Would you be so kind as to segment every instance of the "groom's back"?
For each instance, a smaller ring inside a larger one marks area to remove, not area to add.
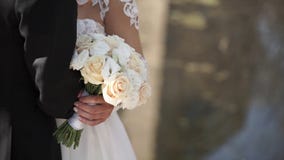
[[[0,72],[1,77],[0,86],[1,90],[0,95],[1,99],[0,100],[0,107],[4,107],[10,105],[12,101],[15,103],[19,102],[24,103],[30,103],[34,102],[35,91],[33,85],[31,78],[26,67],[24,56],[24,41],[20,34],[18,29],[19,27],[19,21],[16,16],[15,13],[13,1],[9,0],[1,0],[0,5],[0,55],[1,53]]]
[[[73,53],[76,37],[76,1],[64,0],[59,1],[55,0],[0,0],[0,57],[0,115],[6,114],[0,117],[0,160],[8,158],[5,154],[3,149],[10,149],[5,142],[7,142],[7,130],[7,126],[12,128],[11,145],[11,160],[60,160],[61,158],[59,146],[52,135],[55,128],[54,117],[65,118],[73,114],[73,104],[80,89],[78,82],[79,76],[68,69],[68,65]]]
[[[54,140],[52,140],[50,135],[54,126],[53,124],[48,122],[52,119],[51,118],[42,113],[37,106],[38,91],[36,90],[35,85],[26,63],[24,47],[24,40],[19,31],[19,20],[15,13],[14,7],[15,5],[13,1],[9,0],[0,0],[0,52],[1,56],[0,69],[0,86],[1,90],[0,95],[0,113],[0,159],[25,160],[32,159],[54,159],[59,160],[60,158],[59,150]],[[12,136],[10,131],[8,130],[12,129]],[[53,149],[49,148],[53,145]]]

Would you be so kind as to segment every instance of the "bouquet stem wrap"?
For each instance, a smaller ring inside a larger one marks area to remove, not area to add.
[[[76,149],[79,145],[81,135],[83,131],[85,125],[79,120],[79,115],[75,113],[74,113],[72,117],[67,120],[62,124],[60,125],[53,135],[56,137],[58,143],[60,143],[64,145],[69,148],[73,146],[73,149]],[[97,85],[89,84],[89,83],[85,85],[85,89],[82,95],[82,96],[93,95],[100,95],[101,93],[101,85]]]

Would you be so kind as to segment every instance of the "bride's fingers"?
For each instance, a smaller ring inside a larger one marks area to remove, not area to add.
[[[74,110],[79,116],[89,119],[89,120],[96,119],[95,117],[94,119],[94,115],[90,114],[91,113],[85,112],[85,111],[78,108],[74,108]]]
[[[77,108],[82,110],[88,113],[93,114],[108,112],[112,112],[113,108],[114,107],[110,105],[105,103],[100,105],[91,105],[79,102],[75,102],[74,104]]]
[[[98,104],[105,103],[105,102],[102,96],[83,96],[85,97],[80,97],[79,100],[80,102],[90,104]]]
[[[79,120],[83,123],[88,125],[93,126],[97,125],[105,121],[105,119],[90,120],[83,117],[79,117]]]
[[[100,104],[102,105],[97,105],[96,108],[96,113],[98,114],[103,113],[101,114],[106,113],[111,113],[114,107],[112,105],[106,104]]]
[[[75,102],[74,104],[76,107],[77,108],[82,110],[86,112],[91,114],[95,114],[97,111],[96,106],[94,105],[87,104],[79,102]]]
[[[85,118],[89,120],[105,119],[111,114],[108,112],[101,113],[91,114],[82,110],[78,108],[74,108],[74,111],[80,116]]]

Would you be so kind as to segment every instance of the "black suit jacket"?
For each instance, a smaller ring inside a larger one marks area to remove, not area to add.
[[[73,53],[76,39],[76,31],[77,5],[75,0],[1,0],[0,5],[0,112],[6,115],[0,117],[0,144],[4,142],[3,126],[9,126],[12,128],[11,145],[11,160],[57,160],[61,159],[60,148],[52,134],[56,127],[54,118],[69,118],[73,113],[72,109],[78,93],[81,88],[79,82],[80,74],[69,69],[69,63]]]

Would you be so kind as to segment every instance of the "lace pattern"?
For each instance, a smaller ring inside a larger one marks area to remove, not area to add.
[[[137,4],[135,0],[120,0],[123,4],[124,2],[124,6],[123,10],[124,14],[130,18],[130,24],[131,26],[133,25],[138,31],[139,27],[138,10]],[[98,4],[100,7],[100,16],[103,21],[105,17],[107,12],[108,12],[110,8],[109,7],[110,0],[92,0],[92,5],[94,6]],[[88,0],[77,0],[78,4],[81,5],[82,5],[88,2]]]
[[[109,10],[109,4],[110,0],[92,0],[92,2],[93,6],[94,6],[98,4],[99,4],[101,12],[100,11],[100,16],[103,21],[104,19],[106,14]]]
[[[77,22],[77,35],[89,33],[100,33],[104,34],[105,32],[104,27],[102,25],[95,21],[91,19],[78,19]]]
[[[120,1],[125,3],[124,7],[124,11],[125,15],[129,17],[130,19],[130,25],[134,25],[137,30],[139,29],[139,25],[138,12],[138,8],[135,0],[120,0]]]

